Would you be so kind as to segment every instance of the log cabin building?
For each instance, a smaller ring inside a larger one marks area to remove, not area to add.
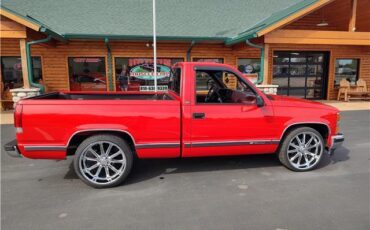
[[[158,79],[160,90],[166,90],[169,73],[169,66],[180,61],[205,61],[225,63],[234,66],[262,88],[271,85],[278,85],[277,94],[286,95],[310,99],[336,99],[339,81],[344,78],[354,84],[359,79],[364,79],[370,89],[370,0],[214,0],[157,0]],[[34,89],[38,91],[81,90],[117,91],[148,90],[148,86],[154,85],[150,74],[153,67],[152,28],[152,8],[151,0],[64,0],[54,1],[32,0],[1,0],[1,90],[2,100],[6,101],[6,93],[12,88]]]

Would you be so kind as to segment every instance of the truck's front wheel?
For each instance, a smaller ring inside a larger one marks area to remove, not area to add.
[[[95,135],[84,140],[77,148],[74,163],[74,168],[80,179],[90,186],[97,188],[105,188],[117,186],[123,182],[130,172],[132,167],[133,159],[132,151],[126,142],[122,139],[113,135]]]
[[[278,155],[280,160],[283,165],[290,169],[294,171],[308,171],[314,169],[318,165],[322,158],[324,150],[324,141],[322,135],[317,131],[309,127],[300,127],[291,131],[285,138],[279,150]]]

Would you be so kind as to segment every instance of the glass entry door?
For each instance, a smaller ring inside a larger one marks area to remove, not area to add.
[[[329,56],[327,52],[320,52],[280,51],[275,51],[273,58],[273,84],[279,85],[278,92],[279,95],[285,95],[302,98],[311,99],[323,99],[326,97],[326,93],[328,57]]]

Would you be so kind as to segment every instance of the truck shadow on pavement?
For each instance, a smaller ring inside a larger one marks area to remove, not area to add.
[[[149,159],[135,160],[133,168],[129,176],[123,184],[124,185],[137,183],[155,178],[164,179],[166,175],[173,174],[186,173],[203,172],[235,170],[245,169],[245,170],[257,168],[266,168],[279,167],[285,170],[284,166],[280,163],[276,155],[272,154],[268,154],[264,155],[252,155],[242,156],[220,157],[185,158],[181,159]],[[325,153],[322,160],[317,169],[323,168],[329,165],[348,160],[350,151],[347,148],[343,147],[336,151],[334,155],[330,156]],[[63,179],[78,179],[73,167],[73,163],[70,163],[69,170]]]

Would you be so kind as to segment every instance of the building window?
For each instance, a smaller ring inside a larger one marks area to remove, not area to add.
[[[328,59],[328,53],[326,52],[289,51],[276,51],[273,55],[273,75],[272,84],[279,85],[278,92],[279,95],[285,95],[309,99],[323,99],[326,95],[326,90]]]
[[[209,62],[220,63],[224,63],[224,59],[222,58],[193,58],[193,61],[196,62]]]
[[[261,69],[260,63],[260,59],[256,58],[239,58],[238,61],[238,70],[244,74],[259,74]]]
[[[1,71],[2,77],[3,87],[2,91],[8,90],[10,89],[23,87],[23,77],[22,72],[21,57],[1,57]],[[37,83],[42,79],[42,71],[41,58],[39,57],[32,57],[33,77],[33,81]]]
[[[260,73],[261,68],[260,63],[260,59],[256,58],[239,58],[238,61],[238,70],[244,74],[251,82],[255,83],[257,80]]]
[[[71,91],[107,91],[106,75],[105,58],[101,57],[69,57],[68,60],[70,88]]]
[[[116,57],[115,60],[116,86],[116,91],[154,91],[154,71],[153,58],[128,58]],[[184,58],[157,58],[157,86],[158,91],[167,91],[170,79],[171,66],[178,62],[184,61]]]
[[[335,86],[339,86],[339,82],[343,79],[345,79],[351,83],[351,84],[355,84],[357,81],[359,77],[359,59],[336,59],[335,72]]]

